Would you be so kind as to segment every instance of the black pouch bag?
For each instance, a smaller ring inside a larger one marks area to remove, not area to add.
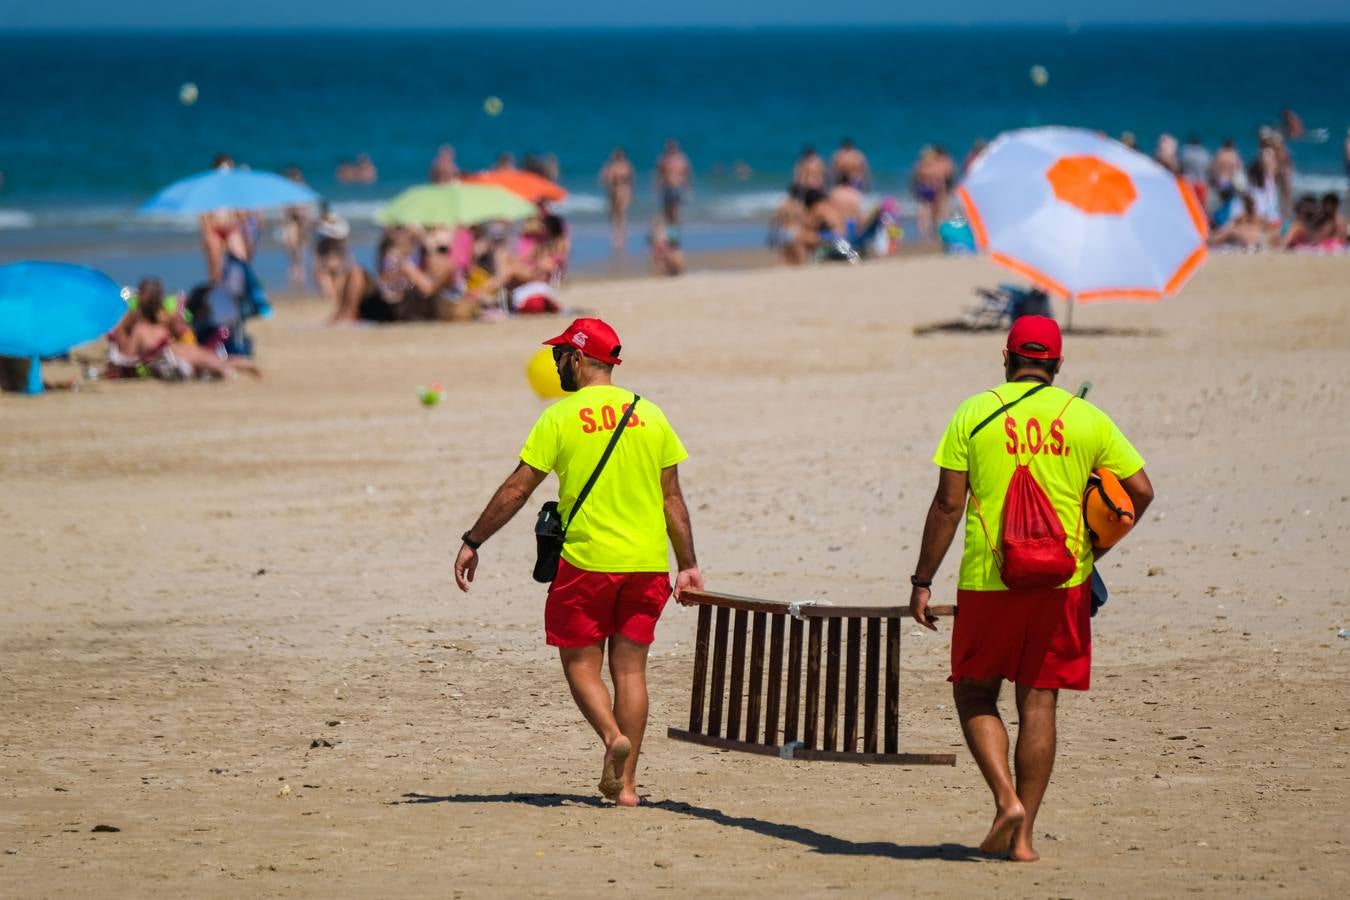
[[[564,537],[564,530],[557,502],[552,500],[543,504],[538,516],[535,527],[537,547],[537,556],[533,571],[533,579],[542,583],[551,583],[556,576]]]
[[[537,554],[532,576],[535,581],[542,583],[550,583],[555,579],[567,528],[575,518],[581,506],[608,460],[619,438],[632,416],[634,408],[640,397],[635,394],[632,402],[619,422],[605,450],[588,480],[578,495],[566,525],[562,522],[556,501],[546,501],[541,508],[535,526]]]

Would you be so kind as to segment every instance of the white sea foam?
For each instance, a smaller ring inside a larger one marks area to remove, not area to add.
[[[719,221],[764,220],[783,202],[785,195],[784,191],[750,191],[713,197],[705,203],[699,203],[696,196],[694,206],[701,206],[710,218]]]
[[[371,223],[375,222],[378,212],[385,207],[392,198],[376,200],[346,201],[333,202],[331,208],[336,214],[346,219],[350,222]]]
[[[36,222],[36,217],[30,212],[20,209],[0,209],[0,229],[12,230],[32,228]]]
[[[1342,175],[1313,174],[1296,172],[1294,180],[1294,190],[1295,194],[1311,193],[1319,195],[1330,193],[1341,194],[1347,190],[1347,177]]]
[[[556,206],[563,215],[599,214],[605,212],[607,208],[607,202],[605,197],[596,194],[570,193],[566,199]]]

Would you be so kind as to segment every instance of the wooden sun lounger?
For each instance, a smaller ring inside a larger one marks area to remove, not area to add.
[[[792,603],[686,590],[680,600],[699,605],[688,729],[668,728],[670,738],[714,747],[793,759],[912,765],[955,765],[954,753],[899,753],[899,692],[901,632],[909,610],[901,607],[834,606],[810,602]],[[930,607],[934,615],[953,615],[955,607]]]

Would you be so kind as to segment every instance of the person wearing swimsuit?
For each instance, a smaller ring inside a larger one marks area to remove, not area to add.
[[[628,208],[631,204],[633,192],[634,173],[632,165],[623,147],[615,147],[599,175],[599,179],[606,192],[608,204],[608,214],[612,232],[611,239],[612,250],[616,253],[622,253],[626,242],[626,224]]]

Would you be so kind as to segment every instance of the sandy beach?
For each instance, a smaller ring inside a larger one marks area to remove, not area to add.
[[[1102,567],[1113,597],[1096,620],[1093,691],[1061,699],[1059,763],[1037,826],[1042,862],[1025,867],[981,859],[976,848],[991,815],[987,792],[961,740],[945,678],[949,635],[905,631],[901,750],[957,753],[954,769],[783,762],[670,742],[664,730],[686,719],[694,612],[671,605],[652,654],[652,714],[641,774],[644,808],[604,808],[594,788],[601,758],[542,639],[542,588],[530,580],[532,515],[521,515],[487,546],[473,593],[455,591],[449,569],[458,538],[505,474],[540,408],[522,373],[527,356],[565,322],[527,318],[491,324],[325,329],[317,300],[286,301],[255,333],[266,378],[221,384],[95,383],[77,392],[0,401],[0,896],[903,896],[1343,896],[1350,891],[1349,644],[1336,630],[1349,624],[1350,470],[1348,257],[1214,257],[1175,300],[1080,307],[1074,325],[1107,334],[1068,335],[1062,385],[1084,382],[1144,454],[1159,498],[1144,522]],[[974,287],[1003,277],[984,261],[927,257],[854,267],[700,273],[681,280],[608,280],[573,285],[566,302],[604,315],[624,338],[619,382],[661,403],[692,454],[681,471],[708,588],[767,597],[875,604],[903,602],[936,472],[929,460],[951,409],[1000,378],[1000,334],[914,333],[916,325],[958,318]],[[955,551],[935,587],[936,603],[954,597]],[[447,401],[423,410],[414,391],[437,380]]]

